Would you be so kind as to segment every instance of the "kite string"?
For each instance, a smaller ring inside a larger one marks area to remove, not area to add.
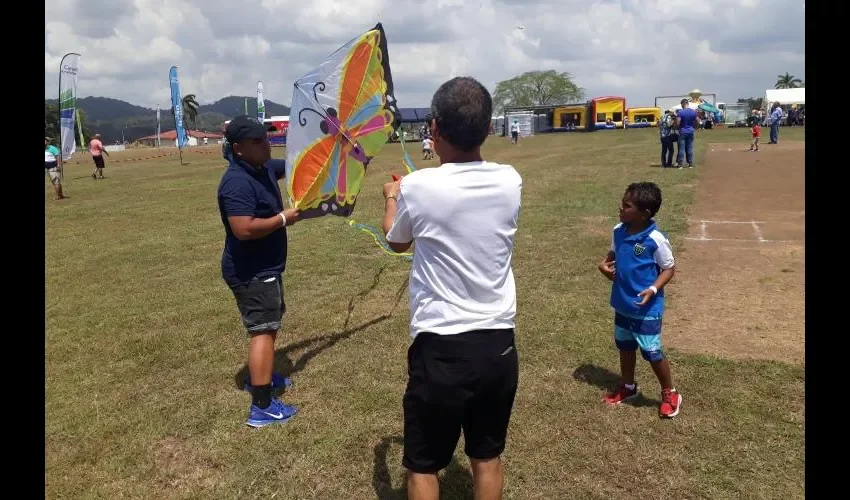
[[[349,219],[348,223],[350,227],[360,230],[372,236],[375,243],[383,252],[389,255],[401,257],[408,261],[412,260],[413,252],[408,252],[400,253],[394,251],[380,234],[374,227],[359,223],[353,219]],[[416,169],[406,149],[404,138],[404,132],[403,129],[399,135],[400,141],[404,154],[403,163],[408,173],[412,173]]]

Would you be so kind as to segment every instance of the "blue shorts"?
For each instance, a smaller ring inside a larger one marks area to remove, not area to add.
[[[639,348],[644,359],[651,362],[659,361],[664,359],[661,342],[662,316],[636,316],[615,311],[614,328],[615,344],[619,350],[633,352]]]

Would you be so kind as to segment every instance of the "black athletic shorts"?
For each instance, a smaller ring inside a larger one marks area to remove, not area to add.
[[[93,155],[92,157],[94,161],[96,168],[104,168],[105,166],[104,160],[102,155]]]
[[[404,420],[404,442],[403,465],[409,470],[419,473],[434,473],[449,465],[463,429],[465,440],[465,452],[470,458],[483,460],[497,457],[504,451],[507,432],[518,381],[518,361],[513,329],[501,330],[478,330],[455,335],[438,335],[426,332],[418,334],[408,351],[408,366],[409,380],[403,400]]]
[[[284,299],[284,292],[282,275],[272,275],[274,276],[256,277],[246,284],[234,285],[230,287],[235,297],[242,319],[243,323],[249,334],[253,334],[271,331],[277,332],[281,326],[281,321],[286,309]]]

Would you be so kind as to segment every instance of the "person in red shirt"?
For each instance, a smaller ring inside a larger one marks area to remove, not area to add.
[[[96,179],[98,178],[103,179],[103,169],[105,166],[103,154],[109,155],[108,151],[105,150],[102,143],[100,134],[95,134],[94,138],[90,142],[89,151],[91,154],[95,164],[95,169],[92,174],[92,178]]]
[[[750,151],[759,152],[760,129],[760,119],[757,114],[755,109],[752,114],[748,119],[751,128],[752,140],[751,144]]]

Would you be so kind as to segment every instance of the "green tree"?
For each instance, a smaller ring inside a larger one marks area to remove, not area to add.
[[[527,106],[540,106],[573,103],[585,99],[585,90],[577,85],[570,74],[566,72],[559,73],[553,69],[544,71],[531,71],[507,80],[499,82],[496,86],[493,97],[496,110],[501,113],[506,107]]]
[[[45,137],[49,137],[53,138],[57,145],[58,144],[59,124],[59,111],[58,104],[54,104],[45,102]]]
[[[196,121],[199,111],[200,106],[196,99],[196,94],[186,94],[182,99],[182,106],[185,118],[192,124],[192,129],[196,129]]]
[[[786,72],[784,75],[777,75],[777,80],[775,84],[775,89],[785,89],[798,88],[803,86],[802,80]]]
[[[749,107],[749,109],[761,109],[763,103],[764,97],[753,98],[755,97],[750,97],[748,98],[740,98],[736,101],[740,104],[747,104]]]
[[[45,137],[49,137],[53,138],[55,145],[59,145],[60,124],[59,123],[59,109],[57,104],[45,102]],[[84,111],[78,108],[75,112],[79,114],[79,122],[82,127],[82,131],[84,136],[84,140],[90,139],[93,135],[89,129],[87,117]],[[75,141],[80,147],[84,146],[79,144],[79,133],[76,129],[75,124]]]

